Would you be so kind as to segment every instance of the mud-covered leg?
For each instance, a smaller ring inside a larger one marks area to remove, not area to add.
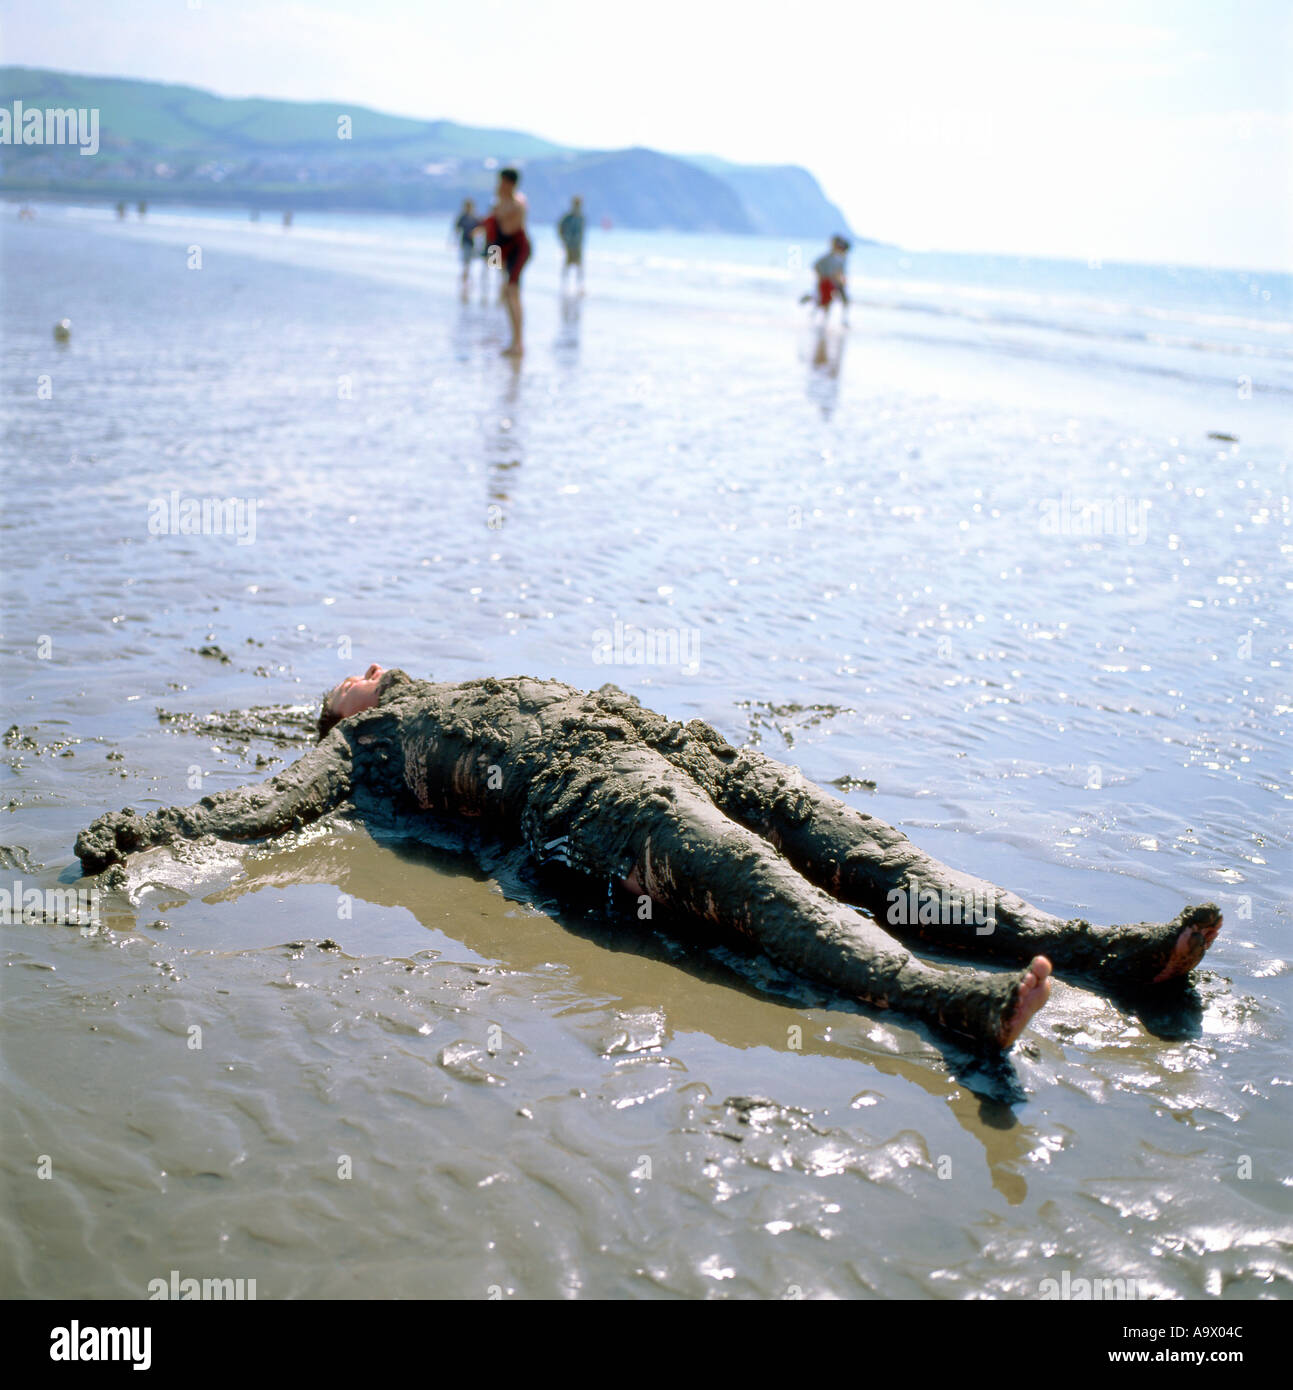
[[[248,841],[276,835],[314,821],[345,800],[351,789],[352,752],[345,729],[339,725],[324,740],[290,767],[267,782],[206,796],[198,804],[182,808],[167,808],[142,816],[129,809],[101,816],[77,837],[75,849],[85,873],[96,873],[127,858],[129,854],[154,846],[211,835],[227,840]]]
[[[842,900],[863,907],[894,933],[982,957],[1026,961],[1043,954],[1060,970],[1086,974],[1109,985],[1160,983],[1185,974],[1197,964],[1221,928],[1221,914],[1213,903],[1186,908],[1171,922],[1097,926],[1082,919],[1064,920],[1045,913],[1001,888],[948,867],[919,849],[900,831],[833,798],[792,769],[750,750],[717,766],[713,795],[719,807],[776,845],[807,878]]]
[[[918,960],[893,937],[804,878],[767,841],[722,813],[700,787],[661,755],[647,748],[622,744],[573,760],[553,759],[535,771],[527,790],[522,826],[532,854],[541,861],[557,858],[573,867],[647,892],[654,900],[744,934],[784,966],[877,1007],[897,1009],[989,1047],[1008,1047],[1049,994],[1050,963],[1038,958],[1023,975],[1001,976],[962,968],[936,969]]]

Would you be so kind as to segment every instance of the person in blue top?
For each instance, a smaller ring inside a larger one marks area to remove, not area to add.
[[[576,195],[572,199],[570,208],[557,224],[558,233],[565,249],[566,259],[562,271],[562,283],[564,288],[567,271],[573,267],[577,273],[580,292],[583,292],[584,274],[582,255],[585,224],[581,197]]]
[[[468,293],[470,268],[475,254],[475,230],[480,220],[474,210],[474,201],[469,198],[464,200],[461,213],[453,225],[453,230],[458,233],[461,270],[461,286],[464,296]]]

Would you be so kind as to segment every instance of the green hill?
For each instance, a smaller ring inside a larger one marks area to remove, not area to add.
[[[256,98],[225,98],[198,88],[129,79],[79,75],[21,67],[0,67],[0,103],[21,99],[25,106],[99,108],[102,148],[130,148],[160,156],[232,157],[294,152],[340,159],[369,157],[377,152],[394,151],[409,159],[504,156],[519,159],[561,153],[565,147],[522,133],[466,127],[447,121],[422,122],[344,103],[305,103]],[[349,116],[353,132],[349,141],[338,138],[338,118]]]
[[[716,160],[686,159],[642,148],[614,151],[575,150],[521,132],[464,126],[447,120],[421,121],[343,103],[226,98],[189,86],[18,67],[0,67],[0,106],[21,100],[25,107],[98,109],[100,152],[87,158],[74,148],[38,145],[0,145],[0,193],[303,208],[360,208],[447,213],[466,196],[487,199],[499,164],[518,164],[536,219],[552,220],[579,192],[591,217],[627,227],[823,236],[846,225],[807,171],[793,166],[762,168]]]

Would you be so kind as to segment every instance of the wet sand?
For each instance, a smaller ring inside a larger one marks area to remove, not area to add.
[[[5,925],[0,1289],[10,1296],[138,1296],[167,1274],[256,1278],[258,1296],[1037,1297],[1043,1278],[1136,1278],[1146,1296],[1286,1296],[1290,1278],[1287,1145],[1288,711],[1277,661],[1287,636],[1280,426],[1261,395],[1238,427],[1229,396],[1151,379],[1107,382],[1081,364],[1011,360],[857,323],[836,376],[814,364],[814,342],[752,300],[670,313],[599,288],[577,312],[531,279],[531,356],[519,375],[498,361],[500,311],[453,302],[431,256],[412,270],[391,254],[350,275],[337,247],[251,256],[212,232],[202,273],[184,270],[186,237],[51,221],[38,242],[6,224],[6,427],[23,470],[6,484],[5,727],[6,880],[74,884],[74,834],[101,810],[164,805],[265,776],[297,754],[290,715],[340,675],[380,658],[441,678],[524,671],[590,687],[610,678],[674,717],[701,716],[892,820],[926,849],[1052,909],[1107,921],[1170,916],[1185,902],[1216,898],[1228,919],[1190,1007],[1148,1018],[1064,982],[1008,1065],[986,1067],[901,1021],[831,999],[724,943],[684,944],[678,930],[560,906],[505,858],[480,863],[333,822],[270,847],[142,858],[95,934],[44,924]],[[1066,489],[1152,501],[1147,540],[1043,535],[1037,503]],[[170,493],[257,499],[257,536],[149,534],[148,502]],[[699,664],[607,665],[598,642],[619,622],[699,633]],[[245,710],[285,711],[277,725],[235,719],[214,732],[157,714]],[[48,333],[64,314],[75,326],[66,351]]]

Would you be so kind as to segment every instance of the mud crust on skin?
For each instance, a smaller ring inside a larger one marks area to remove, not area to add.
[[[668,721],[612,685],[587,694],[556,681],[493,677],[453,684],[416,681],[394,669],[379,681],[377,707],[339,722],[315,748],[271,780],[141,816],[129,809],[100,817],[77,838],[76,851],[87,874],[97,872],[149,846],[212,835],[235,842],[261,839],[306,825],[345,803],[435,813],[525,847],[538,864],[553,857],[577,872],[616,883],[635,873],[655,900],[742,933],[782,965],[876,1007],[896,1009],[991,1049],[997,1043],[1022,978],[924,964],[880,922],[889,890],[918,874],[922,885],[991,894],[1000,932],[985,938],[964,926],[912,933],[938,946],[1026,963],[1039,954],[1121,979],[1170,954],[1172,925],[1098,928],[1048,917],[1007,892],[950,869],[920,852],[901,832],[834,799],[794,771],[751,750],[737,750],[705,723]]]

